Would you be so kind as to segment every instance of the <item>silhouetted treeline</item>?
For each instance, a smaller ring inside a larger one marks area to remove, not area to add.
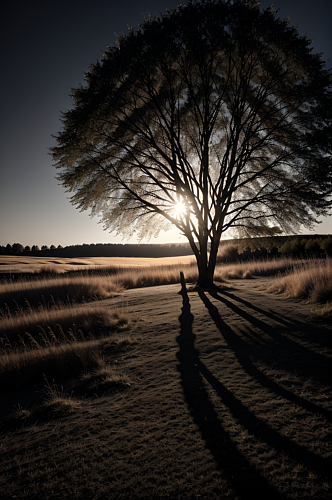
[[[8,244],[0,247],[0,254],[7,255],[19,255],[57,257],[148,257],[164,257],[171,256],[192,255],[192,251],[188,243],[170,244],[87,244],[67,246],[65,247],[52,245],[51,247],[43,246],[40,248],[35,245],[31,247],[25,247],[17,242],[12,245]]]
[[[272,256],[282,256],[286,255],[294,257],[308,257],[312,256],[317,257],[332,256],[332,235],[298,235],[296,236],[281,236],[269,237],[247,238],[227,240],[221,242],[219,253],[219,261],[231,261],[262,258]]]
[[[277,256],[288,255],[296,257],[319,256],[332,256],[332,235],[301,235],[299,236],[284,236],[249,238],[227,240],[221,241],[219,254],[222,260],[232,261],[269,256]],[[22,255],[56,257],[164,257],[171,256],[194,255],[188,243],[170,244],[92,244],[73,245],[64,247],[52,245],[48,248],[45,244],[40,248],[36,245],[25,247],[17,242],[11,245],[0,246],[0,255]],[[226,246],[230,247],[226,253]]]

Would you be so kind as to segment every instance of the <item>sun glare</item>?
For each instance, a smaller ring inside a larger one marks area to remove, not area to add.
[[[186,208],[184,204],[180,201],[178,201],[174,206],[173,212],[175,218],[180,218],[184,216],[186,212]]]

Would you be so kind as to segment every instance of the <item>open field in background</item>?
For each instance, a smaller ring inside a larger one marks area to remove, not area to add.
[[[168,265],[180,263],[188,263],[194,260],[193,255],[174,257],[163,257],[156,259],[152,258],[126,257],[98,257],[74,258],[35,257],[25,256],[8,256],[2,255],[0,258],[0,278],[2,273],[11,273],[15,274],[22,273],[41,273],[46,272],[59,273],[63,273],[71,271],[84,270],[112,267],[120,268],[125,267],[144,267],[154,265]]]
[[[2,499],[94,499],[199,498],[241,500],[252,498],[326,500],[332,495],[329,473],[331,469],[331,338],[332,265],[329,259],[302,261],[289,258],[218,265],[216,276],[220,291],[179,293],[180,270],[184,272],[189,291],[197,276],[196,266],[190,264],[194,257],[167,258],[173,265],[165,265],[164,259],[122,259],[122,266],[116,259],[79,259],[68,265],[69,259],[52,259],[62,272],[55,272],[44,259],[24,258],[24,262],[9,257],[15,278],[1,280],[0,289],[0,394],[3,404],[0,413],[0,490]],[[71,270],[82,260],[89,262],[69,274],[63,271],[65,265]],[[24,277],[31,260],[34,273]]]
[[[0,305],[3,317],[6,311],[27,312],[37,307],[56,308],[71,304],[112,297],[127,289],[176,283],[180,283],[180,271],[185,271],[187,282],[192,283],[198,279],[197,268],[192,256],[151,259],[120,258],[88,259],[83,270],[76,266],[79,261],[73,261],[68,272],[63,271],[66,259],[60,259],[50,268],[50,262],[46,265],[43,258],[38,259],[38,272],[34,257],[26,257],[21,261],[11,257],[2,257],[3,261],[11,260],[12,276],[3,279],[0,288]],[[280,278],[268,288],[269,293],[283,293],[287,298],[305,299],[312,303],[327,304],[326,313],[332,300],[332,258],[310,259],[305,260],[288,257],[232,262],[222,262],[216,265],[215,282],[236,279],[249,279],[265,276]],[[8,263],[0,267],[0,279],[2,270],[7,269]]]

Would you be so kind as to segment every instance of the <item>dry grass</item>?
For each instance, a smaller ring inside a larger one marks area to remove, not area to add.
[[[149,267],[124,269],[116,275],[115,279],[116,279],[119,286],[127,289],[138,288],[161,285],[180,283],[180,271],[184,269],[186,270],[186,274],[188,281],[196,281],[198,277],[197,268],[197,264],[193,263],[184,265],[180,264],[176,264],[168,266],[153,266]]]
[[[196,282],[198,278],[197,266],[194,262],[190,264],[175,264],[171,266],[153,266],[146,268],[141,268],[124,269],[116,275],[117,285],[124,288],[135,288],[167,284],[180,283],[180,271],[184,272],[187,282]],[[245,279],[252,278],[256,276],[273,276],[287,271],[301,265],[301,261],[287,257],[280,259],[265,259],[254,261],[230,263],[218,263],[216,267],[214,279],[217,281],[221,281],[229,279]]]
[[[284,258],[280,259],[274,258],[272,259],[266,259],[235,263],[231,264],[221,264],[216,267],[215,278],[216,280],[231,279],[248,279],[261,276],[273,276],[285,272],[301,264],[298,260],[290,258]]]
[[[34,257],[18,255],[14,256],[0,255],[0,273],[6,273],[16,275],[23,273],[32,273],[36,274],[45,273],[59,274],[73,271],[100,270],[112,267],[122,268],[127,267],[147,267],[157,265],[171,265],[179,263],[186,264],[194,260],[192,255],[185,256],[152,258],[126,257],[97,257],[75,258]]]
[[[49,380],[58,380],[78,375],[83,372],[93,370],[104,366],[103,351],[109,346],[126,346],[131,341],[125,336],[113,339],[114,332],[123,331],[129,324],[128,314],[126,316],[116,313],[112,314],[108,311],[102,311],[103,322],[107,316],[109,321],[103,323],[103,337],[99,338],[88,330],[86,335],[82,330],[70,329],[66,332],[60,327],[61,335],[55,335],[50,327],[34,337],[29,334],[22,338],[18,345],[7,342],[3,342],[0,358],[0,386],[2,391],[19,390],[42,382],[44,375]],[[99,330],[98,335],[102,335]]]
[[[292,269],[290,273],[273,283],[267,290],[270,293],[284,294],[287,298],[307,300],[310,304],[325,304],[325,306],[318,309],[319,314],[327,316],[331,315],[332,309],[332,259],[325,259],[327,260],[310,261],[303,263],[301,267]]]
[[[118,294],[120,290],[119,286],[107,276],[80,276],[60,276],[53,278],[31,279],[14,283],[10,281],[1,284],[0,293],[2,308],[0,312],[0,387],[2,391],[18,391],[42,382],[45,378],[56,381],[80,376],[83,372],[89,372],[107,366],[107,362],[103,359],[104,343],[110,345],[111,338],[119,332],[129,331],[135,321],[124,307],[101,306],[96,302],[85,303],[86,299],[108,298]],[[113,346],[119,340],[113,341]]]
[[[17,283],[5,282],[0,287],[0,302],[3,307],[1,311],[0,328],[1,355],[0,362],[0,381],[4,390],[18,390],[35,383],[40,383],[43,376],[58,380],[62,377],[76,376],[84,371],[90,372],[100,366],[100,346],[99,337],[109,336],[111,332],[130,327],[130,318],[127,311],[117,311],[90,303],[79,304],[88,300],[112,297],[125,289],[178,283],[181,269],[185,271],[187,282],[195,282],[197,278],[197,269],[195,264],[175,264],[168,266],[159,266],[123,268],[95,276],[88,275],[60,276],[49,278],[23,280]],[[216,272],[216,281],[235,278],[251,278],[258,275],[269,275],[284,271],[295,264],[289,259],[218,265]]]
[[[131,385],[130,377],[125,373],[117,371],[117,369],[112,366],[104,364],[89,372],[83,373],[79,381],[75,384],[75,388],[86,391],[93,392],[97,391],[108,392],[120,390]]]
[[[96,306],[92,304],[83,305],[65,306],[61,307],[57,306],[51,309],[47,308],[31,309],[14,314],[9,310],[3,314],[0,324],[0,341],[4,347],[8,346],[18,348],[20,343],[24,349],[28,346],[34,349],[34,344],[46,347],[61,342],[66,342],[68,337],[67,332],[77,337],[81,336],[85,339],[89,336],[97,336],[100,330],[111,330],[128,324],[129,320],[128,315],[123,311],[114,311],[106,307]]]
[[[0,285],[0,307],[8,307],[12,310],[35,308],[39,306],[53,306],[59,303],[71,304],[116,296],[125,289],[176,283],[179,282],[180,269],[186,268],[186,275],[191,282],[197,280],[197,265],[193,264],[155,265],[148,267],[125,267],[98,269],[98,275],[91,275],[82,273],[72,276],[60,275],[50,278],[38,278],[22,280],[17,282],[6,281]]]
[[[75,303],[87,301],[92,299],[107,298],[117,295],[123,290],[118,284],[116,279],[112,279],[109,275],[99,276],[89,276],[79,275],[70,277],[60,275],[54,278],[29,279],[16,282],[6,281],[0,285],[0,307],[7,305],[11,309],[28,307],[29,308],[35,308],[40,305],[45,306],[49,304],[54,305],[58,303]]]

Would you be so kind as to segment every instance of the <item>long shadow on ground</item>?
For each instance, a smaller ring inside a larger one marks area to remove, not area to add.
[[[225,404],[230,410],[234,418],[253,435],[260,440],[299,463],[304,464],[310,469],[329,478],[331,467],[331,462],[319,456],[313,452],[287,438],[271,428],[262,420],[249,411],[242,403],[201,364],[199,364],[202,374],[215,390]],[[312,412],[318,412],[331,419],[329,412],[284,389],[260,372],[251,362],[247,347],[244,352],[245,344],[222,319],[217,309],[206,296],[204,292],[200,290],[199,294],[219,330],[234,352],[245,371],[263,385],[273,392]],[[261,320],[257,320],[214,292],[210,294],[235,309],[241,316],[250,317],[252,324],[259,322],[260,327],[265,324]],[[314,361],[308,359],[307,371],[316,361],[316,354],[312,353]],[[310,350],[299,347],[300,352],[308,358]],[[279,339],[280,335],[276,333],[272,335],[272,328],[268,325],[268,331],[273,338]],[[292,348],[295,354],[295,346],[292,344]],[[285,339],[287,346],[289,342]]]
[[[325,329],[316,324],[306,324],[294,318],[285,317],[279,312],[265,310],[251,303],[244,299],[237,296],[223,288],[220,292],[221,294],[250,309],[256,313],[261,314],[270,319],[284,326],[288,329],[299,329],[306,335],[312,336],[312,330],[313,330],[320,335],[315,336],[315,342],[329,348],[332,348],[332,342],[331,335],[326,335]],[[216,296],[220,301],[220,295],[212,291],[211,295]],[[296,304],[294,304],[295,308]]]
[[[193,315],[191,314],[189,300],[183,280],[182,285],[183,306],[180,321],[180,334],[177,339],[179,346],[178,358],[180,363],[179,367],[185,398],[194,420],[200,431],[202,438],[211,452],[219,468],[224,474],[234,492],[243,500],[253,498],[258,499],[281,500],[287,498],[270,485],[266,480],[236,447],[235,443],[231,439],[228,433],[224,428],[210,400],[204,385],[203,376],[215,388],[220,396],[229,398],[227,403],[237,414],[237,410],[242,410],[240,402],[236,402],[232,394],[226,394],[223,387],[212,375],[200,360],[198,352],[194,347],[195,337],[192,331]]]
[[[276,359],[277,351],[276,345],[281,346],[281,355],[278,363],[282,368],[286,368],[286,358],[285,353],[292,358],[292,369],[299,373],[305,371],[305,375],[315,376],[324,383],[327,383],[326,376],[329,372],[329,359],[315,353],[309,349],[299,345],[276,331],[269,325],[246,312],[213,290],[210,294],[252,324],[257,327],[274,341],[270,347],[265,345],[263,350],[254,350],[255,359],[266,361],[267,352],[271,351],[271,358]],[[268,377],[257,368],[252,361],[251,353],[246,342],[229,327],[222,319],[217,308],[211,302],[203,291],[199,291],[199,295],[209,312],[216,325],[224,338],[235,354],[238,360],[248,375],[256,379],[262,386],[267,388],[279,396],[310,412],[323,415],[330,422],[332,422],[332,415],[330,411],[317,405],[286,389]],[[231,298],[236,298],[233,294]],[[262,313],[265,311],[258,309]],[[299,362],[295,361],[299,358]]]
[[[210,295],[224,304],[234,312],[243,318],[249,323],[260,330],[274,341],[274,348],[280,345],[283,355],[279,360],[280,365],[284,359],[286,363],[285,367],[289,369],[288,357],[294,359],[294,355],[299,361],[294,369],[299,373],[308,374],[308,366],[311,366],[310,375],[323,383],[327,383],[326,376],[329,360],[324,356],[311,350],[297,342],[282,334],[276,329],[272,327],[268,324],[244,310],[215,291],[210,291]],[[217,322],[221,319],[217,310],[207,298],[203,292],[200,292],[200,296],[212,316]],[[223,323],[222,327],[223,333],[226,325]],[[326,370],[322,369],[325,364]]]
[[[225,404],[230,410],[234,418],[254,436],[280,452],[285,453],[291,458],[299,463],[303,463],[309,468],[329,477],[331,463],[302,446],[297,444],[269,427],[265,422],[252,413],[222,384],[218,381],[204,365],[198,359],[198,366],[202,374],[215,390]],[[252,362],[248,350],[249,346],[222,320],[218,310],[207,297],[204,292],[200,290],[199,294],[220,332],[235,354],[246,373],[258,381],[262,386],[309,411],[322,414],[325,418],[331,421],[331,413],[281,387],[257,369]],[[261,330],[280,342],[294,353],[299,353],[305,357],[305,364],[311,375],[310,366],[315,366],[318,355],[281,335],[276,332],[268,325],[262,321],[255,318],[220,296],[215,292],[210,292],[212,296],[218,299],[243,317],[247,319],[254,325],[259,326]],[[319,361],[325,363],[329,362],[323,356],[319,356]]]

